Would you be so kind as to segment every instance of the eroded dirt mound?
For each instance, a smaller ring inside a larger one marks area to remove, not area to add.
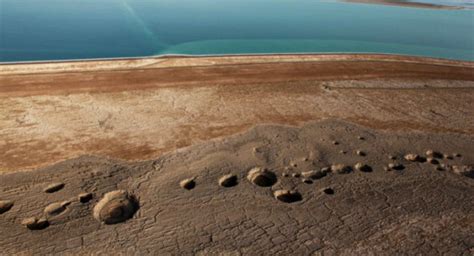
[[[41,170],[0,175],[0,199],[4,204],[0,220],[0,254],[65,254],[101,253],[206,255],[222,253],[232,255],[284,255],[333,254],[340,255],[395,254],[399,253],[432,255],[439,254],[461,255],[473,253],[474,241],[474,180],[471,175],[474,161],[474,137],[456,134],[394,133],[376,131],[344,122],[331,120],[308,124],[300,128],[267,125],[256,127],[243,134],[190,147],[151,161],[129,163],[89,156],[69,160]],[[60,189],[44,190],[52,184],[62,184]]]

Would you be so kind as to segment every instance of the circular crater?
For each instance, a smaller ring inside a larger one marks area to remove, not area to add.
[[[328,188],[323,189],[323,191],[324,193],[329,195],[333,195],[335,192],[333,189],[328,187]]]
[[[40,219],[33,217],[29,218],[23,219],[21,223],[27,228],[31,230],[41,230],[47,228],[49,225],[50,224],[48,220],[44,218],[40,218]]]
[[[218,182],[220,186],[225,187],[232,187],[237,185],[238,184],[238,180],[237,176],[232,174],[228,174],[221,177]]]
[[[400,171],[405,169],[405,166],[403,164],[397,163],[389,163],[388,166],[389,169],[397,170]]]
[[[106,224],[114,224],[119,223],[131,218],[138,209],[138,202],[133,195],[130,195],[127,191],[121,190],[116,190],[118,191],[113,191],[106,194],[104,196],[97,204],[94,208],[93,212],[94,218]]]
[[[356,163],[354,167],[357,170],[363,172],[372,172],[372,167],[366,164],[362,163]]]
[[[44,213],[48,216],[54,216],[59,215],[66,211],[67,207],[69,204],[69,202],[57,202],[51,204],[46,207],[45,206]]]
[[[50,184],[46,187],[45,187],[43,191],[46,193],[53,193],[58,191],[64,188],[65,184],[60,182],[55,183]]]
[[[91,193],[82,193],[78,195],[78,198],[81,203],[86,203],[93,199],[93,194]]]
[[[274,194],[275,198],[280,201],[286,203],[292,203],[300,201],[303,199],[301,194],[300,193],[296,191],[286,190],[278,190],[274,192]]]
[[[248,172],[247,178],[249,181],[258,186],[265,187],[269,187],[273,185],[277,182],[277,178],[275,174],[272,172],[265,169],[259,167],[255,167]]]
[[[8,211],[13,207],[14,203],[13,201],[7,200],[0,200],[0,214],[2,214]]]
[[[180,182],[180,186],[185,189],[188,190],[194,189],[196,185],[196,181],[195,183],[194,179],[190,178],[189,179],[185,179]]]
[[[324,171],[320,170],[321,171],[314,170],[312,171],[303,172],[302,175],[304,178],[315,179],[313,180],[320,179],[326,176],[328,174]]]
[[[351,172],[352,172],[352,167],[344,164],[335,164],[331,165],[331,171],[332,171],[339,174],[347,174]]]

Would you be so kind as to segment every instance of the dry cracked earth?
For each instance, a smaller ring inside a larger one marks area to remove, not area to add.
[[[2,174],[0,178],[0,228],[0,255],[38,254],[218,255],[472,255],[474,251],[474,137],[462,134],[380,131],[342,121],[330,119],[297,127],[274,125],[259,125],[243,133],[194,145],[149,161],[129,162],[91,156],[83,156],[34,171]]]

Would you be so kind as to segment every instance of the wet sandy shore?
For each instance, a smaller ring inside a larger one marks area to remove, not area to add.
[[[0,172],[10,172],[47,166],[56,162],[86,154],[130,160],[151,159],[171,151],[211,139],[243,132],[258,124],[267,123],[297,125],[310,121],[336,118],[362,124],[373,128],[395,130],[414,130],[474,134],[474,92],[474,69],[472,63],[410,57],[378,55],[282,55],[277,56],[204,57],[200,58],[162,58],[34,64],[0,65],[0,152]]]

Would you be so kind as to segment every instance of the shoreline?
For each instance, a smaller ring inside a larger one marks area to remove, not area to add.
[[[474,61],[427,56],[391,53],[353,52],[332,52],[328,53],[322,52],[309,52],[293,53],[250,53],[238,54],[240,53],[232,54],[161,54],[145,56],[125,57],[92,58],[78,59],[69,59],[47,60],[16,61],[8,61],[0,62],[0,66],[31,64],[41,64],[64,63],[89,62],[102,61],[126,61],[131,60],[154,59],[191,58],[195,59],[200,58],[214,58],[237,57],[265,57],[288,56],[311,56],[315,57],[322,56],[382,56],[408,58],[427,59],[456,62],[470,62],[474,63]]]
[[[45,73],[63,71],[70,72],[79,72],[101,70],[116,70],[120,68],[126,69],[143,68],[155,68],[178,67],[220,65],[240,63],[241,64],[259,63],[280,62],[298,62],[321,61],[377,61],[430,64],[435,65],[467,67],[474,67],[474,61],[454,60],[450,59],[394,54],[361,54],[347,53],[325,54],[290,54],[263,54],[209,55],[159,55],[147,57],[111,58],[71,60],[19,62],[0,62],[0,75],[24,74]]]

